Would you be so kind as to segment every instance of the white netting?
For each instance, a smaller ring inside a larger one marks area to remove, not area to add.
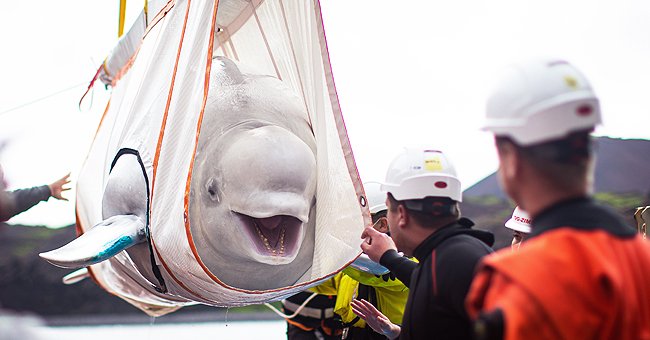
[[[171,311],[188,300],[223,306],[242,305],[277,300],[303,289],[340,270],[359,254],[360,234],[364,224],[370,223],[367,208],[359,205],[362,190],[339,109],[328,59],[318,1],[262,1],[220,0],[215,24],[213,19],[215,2],[193,1],[177,1],[169,13],[149,29],[132,63],[119,71],[110,103],[79,179],[77,204],[80,227],[85,230],[102,220],[101,201],[110,165],[118,150],[125,148],[137,149],[145,164],[152,190],[150,228],[162,274],[170,294],[159,293],[138,276],[137,270],[124,253],[92,267],[91,273],[103,287],[153,315]],[[209,66],[213,52],[246,65],[251,65],[261,73],[279,78],[303,100],[316,141],[317,181],[314,253],[311,270],[294,285],[268,290],[249,291],[227,286],[205,267],[194,253],[187,221],[192,162],[201,131],[199,122],[207,93]]]

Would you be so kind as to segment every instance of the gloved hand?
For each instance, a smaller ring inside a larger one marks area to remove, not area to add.
[[[374,275],[378,278],[381,277],[386,283],[389,279],[392,280],[396,280],[396,277],[394,273],[393,272],[389,272],[380,276],[381,275]]]

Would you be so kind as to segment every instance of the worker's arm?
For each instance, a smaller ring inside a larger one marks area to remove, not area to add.
[[[0,210],[0,220],[5,221],[29,209],[40,202],[48,200],[51,193],[48,185],[41,186],[24,189],[20,189],[12,191],[6,193],[8,204]]]
[[[417,266],[418,264],[417,262],[399,254],[396,250],[390,249],[383,254],[380,259],[379,263],[390,270],[395,276],[398,279],[408,288],[410,284],[411,275]]]

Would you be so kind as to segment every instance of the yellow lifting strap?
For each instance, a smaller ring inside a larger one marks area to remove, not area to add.
[[[122,36],[124,32],[125,19],[126,5],[126,0],[120,0],[119,18],[118,27],[118,38]],[[143,9],[145,20],[145,24],[148,25],[148,0],[144,0],[144,9]]]
[[[149,22],[148,19],[148,0],[144,0],[144,9],[143,9],[145,20],[145,24],[147,27]]]
[[[123,35],[125,19],[126,5],[126,0],[120,0],[119,16],[118,29],[118,38],[122,36]]]

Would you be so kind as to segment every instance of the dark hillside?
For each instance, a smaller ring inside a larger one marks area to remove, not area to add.
[[[629,140],[601,137],[597,139],[597,156],[596,161],[594,186],[595,192],[618,193],[628,193],[635,192],[645,194],[650,192],[650,140],[628,139]]]
[[[74,285],[64,285],[61,281],[62,277],[73,271],[55,267],[38,257],[38,253],[54,249],[73,239],[76,235],[73,226],[57,229],[50,229],[42,227],[15,226],[1,223],[0,228],[0,283],[0,304],[5,308],[20,311],[28,311],[43,315],[79,314],[88,313],[132,312],[136,309],[120,299],[108,294],[99,288],[93,281],[88,279]]]

